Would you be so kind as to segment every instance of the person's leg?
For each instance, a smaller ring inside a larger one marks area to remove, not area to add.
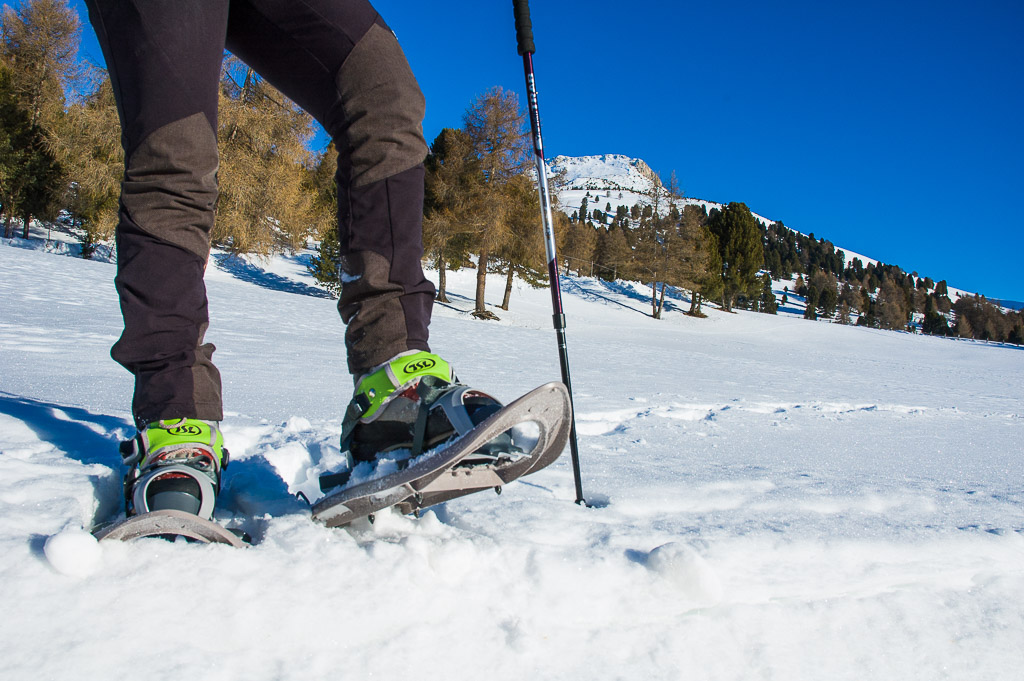
[[[349,369],[356,377],[408,350],[428,350],[428,332],[434,289],[422,272],[423,161],[428,150],[422,134],[423,98],[398,42],[370,4],[363,0],[293,0],[285,3],[268,0],[232,0],[226,47],[319,121],[333,138],[339,154],[338,185],[338,213],[343,279],[339,310],[345,322]]]
[[[208,319],[204,274],[217,194],[217,107],[219,79],[228,15],[228,0],[87,0],[90,17],[106,59],[121,119],[125,166],[117,232],[118,269],[115,281],[124,319],[124,331],[110,354],[136,377],[132,411],[140,426],[163,419],[192,418],[219,421],[222,417],[220,376],[210,359],[215,347],[203,342]]]

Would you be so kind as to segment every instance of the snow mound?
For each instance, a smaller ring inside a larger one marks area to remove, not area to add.
[[[65,575],[79,578],[89,576],[95,572],[101,561],[101,552],[98,541],[89,533],[79,528],[69,528],[48,538],[44,546],[44,553],[51,566],[58,572]]]
[[[723,587],[715,570],[690,546],[677,542],[670,542],[654,549],[648,554],[645,564],[647,568],[673,585],[680,593],[681,597],[704,606],[714,605],[722,601]]]

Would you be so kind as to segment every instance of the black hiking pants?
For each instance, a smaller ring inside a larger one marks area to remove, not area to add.
[[[204,276],[217,195],[217,105],[223,50],[229,50],[324,125],[338,149],[338,220],[344,285],[338,307],[345,324],[349,369],[356,375],[408,349],[428,350],[428,327],[434,290],[421,270],[422,240],[423,163],[427,149],[422,133],[423,97],[395,37],[367,0],[87,0],[91,21],[107,61],[120,116],[126,165],[117,228],[117,287],[125,328],[110,354],[136,377],[132,411],[138,423],[181,417],[222,420],[221,378],[211,359],[215,347],[203,340],[209,322]]]

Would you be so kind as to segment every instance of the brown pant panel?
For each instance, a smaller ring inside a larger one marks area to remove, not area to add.
[[[204,261],[195,253],[157,238],[134,225],[130,218],[122,212],[117,234],[118,254],[118,273],[115,280],[125,324],[121,337],[112,349],[111,356],[135,376],[135,388],[132,406],[137,422],[144,423],[164,418],[191,417],[218,420],[222,418],[220,377],[210,358],[215,348],[203,340],[208,318],[206,294],[203,278]]]
[[[156,129],[137,145],[127,162],[121,197],[122,207],[133,223],[153,235],[197,254],[205,262],[208,258],[218,192],[217,180],[218,152],[216,135],[201,112]]]
[[[421,266],[422,244],[423,166],[421,164],[386,179],[359,187],[344,187],[339,181],[339,234],[342,256],[342,291],[338,306],[343,319],[349,326],[346,337],[349,369],[356,376],[408,349],[428,350],[428,332],[435,288],[424,276]]]
[[[347,142],[351,169],[349,181],[352,186],[359,187],[384,179],[417,165],[425,159],[428,149],[422,133],[422,121],[425,114],[425,101],[406,59],[393,33],[385,27],[375,24],[357,44],[339,71],[336,80],[345,122],[344,138]]]

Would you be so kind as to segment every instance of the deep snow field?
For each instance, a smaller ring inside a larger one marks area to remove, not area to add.
[[[382,512],[376,522],[333,531],[314,524],[296,492],[314,493],[317,475],[339,464],[340,417],[352,389],[344,367],[343,329],[332,302],[313,288],[299,255],[246,263],[215,254],[207,275],[216,359],[224,377],[227,417],[223,427],[233,457],[219,509],[221,520],[236,517],[258,542],[248,550],[158,540],[97,544],[84,530],[117,514],[121,503],[118,440],[130,436],[130,377],[107,355],[121,328],[111,266],[31,249],[19,240],[0,242],[0,680],[365,679],[779,680],[1020,679],[1024,660],[1024,349],[803,321],[795,308],[777,316],[709,310],[707,320],[685,317],[688,300],[672,299],[662,321],[648,318],[647,288],[574,278],[563,280],[585,496],[592,507],[575,506],[569,456],[496,494],[480,493],[437,507],[419,519]],[[519,286],[498,323],[470,319],[474,272],[448,274],[452,304],[435,307],[433,348],[453,362],[462,380],[506,400],[559,376],[548,291]],[[488,300],[501,300],[502,276],[489,283]]]

